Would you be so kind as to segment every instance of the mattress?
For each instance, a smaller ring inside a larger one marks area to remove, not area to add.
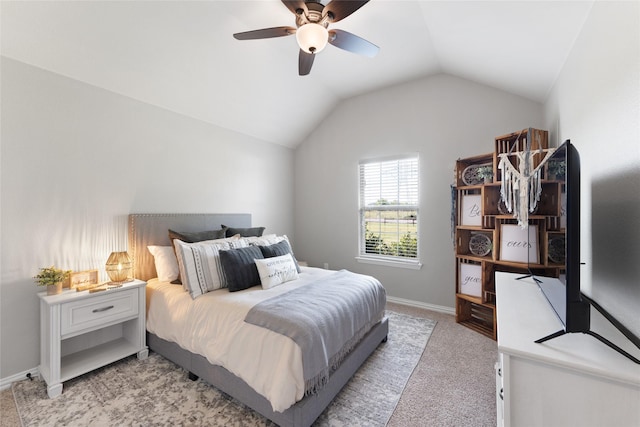
[[[297,344],[287,337],[261,327],[244,322],[245,316],[253,306],[267,299],[306,285],[317,279],[335,273],[330,270],[302,266],[299,279],[265,290],[258,286],[237,292],[229,292],[226,288],[207,293],[194,300],[181,286],[153,279],[147,282],[147,330],[165,340],[174,342],[186,350],[202,355],[212,364],[222,366],[240,378],[270,402],[274,411],[282,412],[304,397],[305,389],[301,351]]]

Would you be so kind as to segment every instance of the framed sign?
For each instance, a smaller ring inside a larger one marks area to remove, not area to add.
[[[462,196],[461,211],[461,225],[476,226],[481,226],[482,224],[481,206],[482,196],[478,194],[467,194]]]
[[[89,270],[77,272],[72,272],[68,280],[68,286],[63,286],[72,289],[92,284],[97,284],[99,279],[98,278],[98,269],[94,270]]]
[[[500,239],[501,244],[500,249],[500,260],[517,262],[531,264],[540,264],[537,236],[538,238],[538,226],[529,224],[527,228],[523,228],[518,225],[512,224],[502,224]]]
[[[479,297],[482,295],[482,269],[480,264],[460,263],[459,268],[459,292],[463,294]]]

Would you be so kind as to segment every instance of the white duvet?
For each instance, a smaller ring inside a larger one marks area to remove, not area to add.
[[[302,267],[299,279],[265,290],[258,286],[240,292],[229,292],[226,288],[207,293],[193,300],[182,286],[151,279],[146,287],[147,301],[147,330],[165,340],[177,343],[183,348],[206,357],[210,363],[222,366],[243,380],[271,403],[273,410],[282,412],[304,397],[304,385],[301,350],[297,344],[289,338],[264,328],[243,322],[247,313],[256,303],[304,285],[334,272],[317,268]]]

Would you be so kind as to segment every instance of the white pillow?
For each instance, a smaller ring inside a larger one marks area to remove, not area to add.
[[[269,235],[258,236],[242,237],[242,239],[246,241],[249,245],[256,246],[265,246],[273,244],[278,243],[284,239],[284,237],[273,234],[267,234]]]
[[[173,248],[170,246],[147,246],[149,252],[153,255],[157,274],[157,278],[161,281],[171,282],[177,279],[179,274],[179,269],[176,257]]]
[[[285,255],[262,259],[256,259],[255,261],[258,271],[263,289],[268,289],[292,280],[298,279],[298,275],[295,263],[291,254],[290,253]]]
[[[233,238],[222,239],[192,243],[187,243],[175,238],[174,242],[181,279],[183,287],[194,299],[203,294],[227,286],[227,283],[220,262],[219,251],[245,247],[249,246],[243,239]]]

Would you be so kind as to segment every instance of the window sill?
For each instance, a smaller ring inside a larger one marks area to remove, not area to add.
[[[417,270],[421,269],[422,265],[419,260],[399,260],[381,257],[365,256],[356,256],[356,261],[360,263],[379,265],[400,268],[410,269]]]

